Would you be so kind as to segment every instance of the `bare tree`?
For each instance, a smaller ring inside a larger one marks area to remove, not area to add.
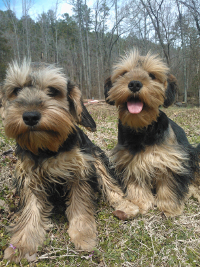
[[[186,51],[185,48],[184,34],[183,29],[183,16],[180,5],[178,0],[176,0],[176,2],[178,10],[178,19],[181,35],[182,52],[183,66],[183,70],[184,86],[184,102],[187,103],[187,87],[186,70],[186,66],[185,51]]]
[[[89,35],[88,37],[90,18],[90,9],[88,9],[86,0],[84,4],[82,0],[73,0],[72,2],[76,20],[78,25],[79,33],[79,42],[81,51],[82,59],[82,69],[83,71],[80,71],[80,75],[83,72],[84,78],[83,80],[86,82],[86,93],[87,97],[91,97],[91,76],[90,63],[89,42]],[[82,89],[83,84],[80,85],[81,89]],[[80,80],[82,79],[81,77]]]
[[[15,18],[17,18],[13,16],[14,12],[13,10],[11,13],[10,11],[10,15],[9,17],[11,22],[13,26],[15,37],[16,47],[14,52],[15,54],[17,59],[20,60],[19,44],[18,33],[17,24]],[[8,10],[12,10],[11,7],[11,1],[9,0],[3,0],[3,1],[5,5]]]
[[[29,58],[31,57],[30,40],[29,26],[28,23],[29,25],[29,20],[30,18],[28,14],[30,9],[32,6],[32,0],[22,0],[22,9],[23,19],[23,23],[25,39],[25,45],[26,49],[25,50],[27,54],[26,54],[28,57]]]
[[[165,0],[155,0],[157,1],[149,0],[140,0],[142,4],[146,10],[150,18],[154,28],[155,32],[163,51],[165,57],[168,64],[170,65],[170,51],[171,39],[169,25],[170,21],[169,20],[169,14],[171,13],[171,9],[169,13],[170,5],[170,4],[168,0],[167,4]]]
[[[200,5],[199,0],[189,0],[185,1],[178,1],[187,7],[191,13],[194,18],[198,32],[198,33],[200,37],[200,26],[199,22],[200,18]]]

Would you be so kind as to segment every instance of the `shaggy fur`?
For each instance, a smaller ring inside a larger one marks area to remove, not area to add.
[[[133,217],[138,211],[138,207],[123,197],[123,193],[108,166],[108,159],[101,149],[93,144],[77,125],[77,123],[93,131],[97,128],[95,123],[83,104],[80,90],[69,81],[59,68],[52,65],[42,64],[34,64],[24,60],[21,65],[15,62],[11,64],[8,69],[2,93],[2,99],[3,109],[2,116],[5,128],[5,132],[8,137],[16,139],[17,143],[16,152],[18,158],[15,175],[15,183],[20,199],[18,215],[16,223],[10,227],[12,235],[9,247],[5,250],[4,258],[16,262],[25,257],[29,260],[33,259],[38,247],[43,244],[46,232],[49,228],[50,222],[49,217],[53,207],[52,199],[56,198],[57,192],[66,206],[66,215],[69,221],[69,227],[68,232],[71,239],[77,249],[92,251],[96,243],[96,226],[94,214],[95,210],[96,192],[101,191],[122,219]]]
[[[166,107],[172,104],[175,98],[177,86],[176,80],[174,76],[168,74],[169,70],[165,63],[158,57],[149,53],[145,56],[141,56],[136,49],[124,57],[114,66],[112,74],[105,82],[105,96],[108,103],[117,107],[119,112],[118,135],[118,143],[112,152],[112,163],[115,168],[119,180],[123,187],[128,199],[138,206],[140,213],[145,213],[155,205],[168,216],[173,216],[181,214],[185,200],[188,196],[193,195],[200,200],[200,186],[199,164],[200,144],[196,149],[190,145],[182,128],[168,118],[165,113],[158,108],[162,105]]]

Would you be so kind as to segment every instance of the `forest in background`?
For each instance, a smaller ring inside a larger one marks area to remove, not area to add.
[[[22,0],[22,18],[17,18],[10,5],[10,0],[2,0],[8,10],[4,11],[0,10],[0,82],[4,79],[7,64],[13,59],[21,60],[25,57],[30,57],[32,61],[43,61],[49,63],[55,63],[62,67],[70,79],[77,84],[82,91],[84,97],[103,99],[104,80],[110,75],[113,63],[122,55],[134,47],[138,47],[142,54],[146,54],[149,50],[160,55],[167,63],[171,69],[171,73],[175,75],[178,81],[179,89],[177,100],[186,102],[191,99],[198,104],[200,96],[200,0],[129,0],[125,1],[113,0],[93,0],[93,5],[89,7],[86,0],[71,0],[70,4],[74,7],[72,16],[66,13],[61,16],[57,13],[59,2],[55,2],[55,8],[37,15],[37,19],[32,19],[29,14],[32,7],[32,0]]]

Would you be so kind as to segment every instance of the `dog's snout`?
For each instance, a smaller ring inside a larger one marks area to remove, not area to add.
[[[136,92],[140,90],[143,86],[143,84],[139,81],[133,81],[135,80],[131,81],[128,85],[128,87],[131,91],[135,93]]]
[[[36,125],[39,121],[41,117],[41,116],[40,112],[36,111],[31,111],[27,112],[24,112],[23,115],[23,121],[24,121],[26,125],[31,126],[32,126]]]

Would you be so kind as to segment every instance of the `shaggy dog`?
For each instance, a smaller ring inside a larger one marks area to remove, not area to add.
[[[80,90],[68,80],[59,68],[43,63],[34,63],[24,60],[21,65],[15,62],[11,64],[8,69],[2,93],[2,100],[3,110],[2,115],[6,136],[15,139],[17,143],[16,152],[18,158],[15,175],[15,185],[20,198],[19,209],[16,223],[10,227],[12,235],[9,247],[5,250],[4,258],[16,262],[25,257],[29,260],[34,259],[38,246],[42,245],[50,223],[49,217],[53,207],[51,200],[58,194],[66,205],[66,213],[69,223],[68,233],[76,248],[91,251],[96,244],[95,201],[95,192],[100,190],[115,209],[120,218],[128,218],[135,215],[138,211],[138,207],[123,198],[123,194],[108,166],[108,159],[101,149],[93,144],[77,125],[77,123],[93,131],[96,127],[95,123],[83,104]]]
[[[184,204],[185,199],[192,194],[200,200],[199,188],[200,184],[199,167],[199,163],[200,145],[196,148],[190,145],[182,128],[168,118],[164,112],[159,109],[160,106],[168,107],[172,104],[175,98],[177,84],[174,76],[168,74],[169,70],[166,64],[158,57],[149,53],[145,56],[141,56],[136,49],[125,56],[114,66],[112,74],[105,82],[105,96],[108,103],[117,107],[119,112],[118,135],[118,143],[112,153],[112,163],[115,168],[119,179],[124,189],[127,198],[139,207],[139,213],[145,213],[155,205],[168,216],[175,216],[181,214]]]

